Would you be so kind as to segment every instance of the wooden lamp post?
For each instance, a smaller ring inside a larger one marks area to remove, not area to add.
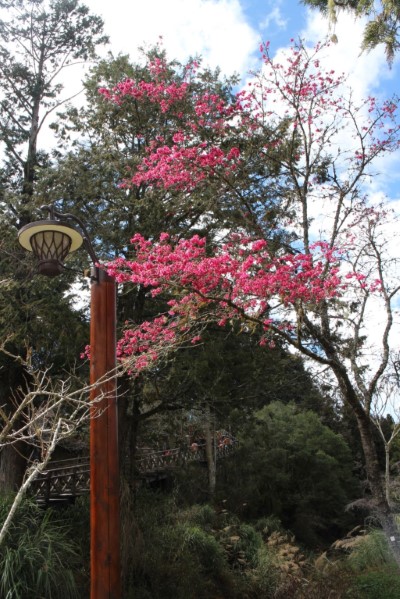
[[[82,222],[75,215],[56,212],[52,206],[43,206],[49,213],[49,219],[30,223],[19,230],[18,239],[23,248],[34,253],[39,261],[39,274],[54,277],[63,271],[63,262],[69,253],[75,251],[83,244],[92,259],[91,280],[90,364],[91,402],[90,435],[90,511],[91,533],[91,599],[121,599],[120,548],[119,465],[118,434],[118,420],[115,372],[116,362],[116,282],[100,268],[86,229]],[[70,223],[75,222],[79,228]]]

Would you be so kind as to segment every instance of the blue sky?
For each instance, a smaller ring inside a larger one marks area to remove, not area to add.
[[[84,0],[91,10],[104,18],[106,31],[111,37],[111,48],[114,53],[122,52],[130,54],[134,60],[138,56],[137,49],[143,45],[153,45],[161,37],[170,57],[184,60],[190,55],[202,55],[205,62],[214,67],[219,66],[227,76],[238,71],[244,79],[247,72],[258,65],[258,49],[260,41],[270,41],[272,52],[277,52],[288,45],[291,38],[301,37],[312,43],[319,41],[331,33],[329,23],[318,12],[309,10],[297,0],[111,0]],[[388,69],[382,48],[368,54],[359,55],[363,23],[348,15],[340,15],[336,30],[339,41],[332,53],[332,61],[338,71],[345,69],[350,73],[355,87],[362,94],[377,93],[385,95],[396,90],[400,60],[396,60],[391,71]]]
[[[277,43],[286,43],[291,32],[295,33],[304,28],[307,16],[305,8],[296,0],[283,0],[279,2],[272,0],[244,0],[242,4],[244,12],[252,27],[260,32],[263,37],[267,37],[271,44]]]
[[[228,75],[235,70],[244,73],[257,55],[257,49],[260,41],[268,39],[276,46],[287,43],[290,38],[296,36],[305,26],[307,18],[307,10],[295,0],[167,0],[129,0],[115,0],[111,2],[104,0],[84,0],[91,10],[103,16],[107,31],[111,36],[113,52],[120,50],[135,55],[135,49],[144,43],[152,44],[161,36],[175,58],[184,58],[189,54],[201,54],[214,65],[218,63]]]
[[[297,0],[111,0],[84,0],[93,13],[101,14],[105,22],[105,29],[111,39],[110,49],[116,54],[121,52],[130,54],[133,60],[139,58],[138,47],[154,45],[161,36],[168,56],[183,61],[191,55],[202,55],[204,63],[214,67],[219,66],[224,74],[230,75],[237,71],[245,82],[249,70],[259,67],[259,41],[270,41],[272,54],[282,55],[292,38],[304,38],[311,46],[333,33],[328,21],[317,12],[309,10]],[[373,95],[383,98],[399,92],[399,76],[400,56],[395,59],[392,69],[388,67],[382,47],[368,53],[359,54],[364,23],[347,14],[341,14],[335,27],[338,43],[332,45],[326,55],[326,66],[338,72],[346,72],[357,99]],[[380,191],[389,194],[392,200],[400,200],[400,180],[398,172],[399,155],[391,158],[379,166],[383,174]]]

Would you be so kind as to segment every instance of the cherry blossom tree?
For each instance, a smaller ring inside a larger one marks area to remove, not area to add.
[[[222,205],[235,206],[237,220],[206,239],[195,235],[191,239],[171,238],[165,233],[157,240],[147,240],[137,234],[132,240],[132,259],[116,259],[107,269],[118,281],[143,286],[151,296],[163,296],[168,302],[168,310],[136,328],[128,324],[119,343],[119,355],[133,374],[158,360],[154,346],[176,344],[181,336],[191,334],[192,344],[201,340],[201,328],[213,321],[221,326],[241,328],[259,336],[260,343],[272,346],[279,338],[321,370],[321,375],[335,380],[343,401],[350,407],[359,429],[371,497],[370,505],[392,535],[393,523],[384,490],[373,433],[371,410],[378,386],[388,367],[392,350],[391,334],[394,324],[394,306],[400,287],[396,266],[398,261],[390,237],[397,221],[387,202],[379,204],[367,195],[376,162],[399,149],[399,126],[396,120],[397,105],[392,99],[380,103],[372,97],[357,102],[343,75],[322,69],[324,44],[310,49],[300,42],[278,63],[271,58],[268,44],[261,45],[262,63],[244,91],[240,91],[230,102],[216,94],[196,96],[189,83],[172,90],[161,85],[162,64],[157,65],[154,85],[144,88],[139,81],[127,81],[101,93],[112,102],[121,102],[126,94],[140,100],[142,94],[149,94],[171,122],[183,97],[190,95],[194,110],[168,139],[157,137],[149,141],[145,158],[123,186],[162,187],[171,196],[201,195],[213,190]]]

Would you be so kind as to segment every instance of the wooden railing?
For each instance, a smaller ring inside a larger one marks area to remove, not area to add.
[[[64,501],[88,493],[90,489],[90,463],[88,457],[83,457],[51,462],[48,468],[33,481],[31,488],[32,493],[40,503],[48,503],[52,501]],[[135,462],[139,477],[147,478],[160,473],[166,473],[171,469],[184,467],[187,463],[195,461],[206,463],[205,445],[197,445],[194,447],[182,449],[177,448],[160,451],[151,451],[137,455]],[[215,456],[217,460],[222,459],[232,454],[236,447],[236,443],[232,442],[227,445],[222,445],[215,448]]]
[[[89,458],[79,458],[52,462],[47,469],[34,480],[31,486],[32,493],[41,502],[47,503],[51,500],[57,501],[63,501],[88,493],[90,489],[90,467]]]

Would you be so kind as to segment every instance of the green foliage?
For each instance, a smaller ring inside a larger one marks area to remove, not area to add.
[[[78,61],[95,59],[97,46],[105,42],[102,18],[89,14],[89,9],[78,0],[8,0],[0,2],[0,164],[0,329],[2,333],[1,343],[9,339],[8,351],[18,357],[24,357],[27,350],[31,352],[33,367],[39,369],[52,369],[52,375],[67,377],[73,370],[88,339],[87,316],[74,310],[74,299],[70,291],[71,284],[76,278],[76,273],[67,272],[66,276],[50,281],[36,275],[36,264],[18,244],[17,230],[38,216],[37,206],[43,204],[36,194],[38,171],[49,167],[50,161],[48,153],[40,150],[41,132],[47,119],[65,100],[60,75],[64,69]],[[11,358],[0,355],[0,392],[4,409],[10,415],[13,411],[12,398],[17,388],[29,384],[21,367]],[[15,489],[21,482],[23,474],[23,459],[16,459],[16,453],[4,448],[0,460],[0,469],[5,489]],[[24,454],[23,446],[19,451]]]
[[[271,515],[269,516],[261,518],[255,522],[254,526],[256,530],[264,535],[269,535],[274,532],[278,532],[282,530],[282,524],[279,518],[275,515]]]
[[[391,551],[389,542],[382,530],[371,529],[365,537],[360,537],[353,546],[349,555],[331,566],[325,576],[331,580],[341,578],[348,581],[347,585],[348,590],[343,596],[350,599],[397,599],[400,595],[399,570]],[[322,581],[324,576],[320,575]]]
[[[194,505],[184,509],[177,507],[174,498],[140,491],[136,511],[140,531],[133,575],[132,598],[153,599],[172,597],[194,599],[224,596],[236,599],[322,599],[328,596],[337,599],[391,599],[398,596],[398,575],[394,571],[381,532],[375,531],[361,541],[352,554],[322,572],[314,568],[312,559],[306,562],[304,556],[300,558],[303,566],[296,566],[285,548],[268,544],[256,529],[262,529],[267,539],[268,520],[261,520],[254,526],[242,522],[225,510],[219,512],[207,505]],[[276,519],[270,519],[269,528],[280,526]]]
[[[1,598],[6,599],[25,599],[32,597],[46,597],[46,599],[72,599],[80,596],[76,576],[80,571],[82,559],[77,543],[72,537],[70,528],[59,515],[50,510],[44,511],[39,508],[35,502],[25,501],[12,522],[4,543],[0,549],[0,582]],[[1,497],[0,502],[0,521],[3,522],[9,510],[10,502],[7,498]]]
[[[54,365],[60,355],[64,357],[62,366],[65,370],[79,357],[76,341],[83,341],[84,318],[71,310],[73,299],[68,290],[75,277],[67,276],[52,282],[36,276],[34,263],[17,244],[17,229],[38,216],[37,205],[43,203],[36,196],[37,171],[49,166],[49,156],[39,150],[41,128],[49,115],[63,103],[62,92],[63,84],[53,82],[62,70],[78,60],[94,59],[97,46],[107,41],[102,32],[103,26],[102,18],[89,14],[89,9],[77,0],[12,0],[0,3],[0,144],[2,148],[0,202],[0,264],[0,327],[4,338],[12,333],[18,354],[24,344],[32,346],[38,364]]]
[[[245,558],[252,566],[256,566],[258,557],[258,553],[261,547],[262,543],[262,537],[251,525],[247,524],[242,524],[237,528],[237,533],[240,539],[237,545],[238,550],[244,552]]]
[[[266,545],[261,535],[252,525],[239,521],[237,517],[224,510],[217,510],[208,505],[195,505],[185,508],[179,508],[171,496],[152,494],[141,489],[137,497],[136,516],[139,529],[135,537],[136,549],[133,563],[131,595],[135,599],[170,599],[208,599],[212,597],[228,597],[234,599],[275,599],[286,595],[279,595],[279,589],[287,588],[285,584],[286,574],[281,567],[281,561],[275,550]]]
[[[64,509],[60,514],[60,519],[68,530],[70,538],[77,544],[78,550],[81,557],[79,566],[78,577],[81,585],[85,590],[88,585],[90,573],[90,496],[77,497],[74,503]]]
[[[315,570],[310,559],[303,569],[291,570],[291,556],[284,549],[266,543],[274,528],[282,530],[276,517],[260,519],[254,526],[243,522],[225,510],[217,510],[208,504],[179,507],[173,495],[152,492],[142,488],[137,492],[135,510],[135,529],[131,542],[134,546],[133,558],[129,563],[131,583],[124,597],[135,599],[207,599],[211,597],[227,597],[235,599],[324,599],[328,596],[339,599],[394,599],[398,590],[398,573],[394,570],[387,544],[380,531],[373,531],[356,546],[352,554],[323,571]],[[4,570],[3,577],[9,577],[17,586],[17,592],[8,598],[45,597],[58,599],[87,596],[89,523],[88,518],[88,503],[85,498],[61,513],[43,512],[34,505],[26,504],[20,514],[20,524],[16,528],[21,536],[21,544],[32,538]],[[39,560],[35,544],[40,535],[53,546]],[[69,567],[71,579],[77,581],[78,589],[74,591],[59,578]],[[35,578],[32,571],[43,563],[43,559],[48,559],[49,571]],[[58,544],[54,541],[55,531],[49,532],[50,527],[67,533]],[[72,537],[79,557],[70,556],[68,547]],[[53,565],[56,569],[57,595],[52,586]],[[34,535],[32,522],[43,522]],[[39,578],[44,590],[34,586]],[[34,577],[34,582],[28,586],[27,577]],[[20,588],[23,583],[29,590],[28,594]],[[57,552],[58,561],[53,555]]]
[[[218,516],[212,506],[208,504],[202,505],[194,505],[186,509],[186,518],[195,525],[196,525],[209,532],[218,526]]]
[[[281,534],[282,538],[287,538],[288,548],[268,543],[267,520],[261,520],[254,526],[243,522],[226,510],[217,510],[208,505],[193,505],[186,508],[178,507],[174,498],[170,495],[155,494],[142,489],[137,494],[136,513],[138,529],[132,542],[136,545],[131,573],[132,583],[130,591],[126,596],[136,599],[207,599],[219,597],[235,599],[324,599],[328,596],[337,599],[362,599],[356,588],[352,588],[354,581],[354,573],[344,560],[333,570],[322,572],[314,569],[312,560],[307,561],[300,553],[299,564],[296,560],[297,550],[291,551],[290,535]],[[269,528],[280,526],[276,519],[270,519]]]
[[[277,399],[285,403],[291,401],[304,408],[312,409],[319,413],[323,422],[336,426],[335,413],[330,399],[323,396],[314,385],[301,360],[291,355],[279,346],[273,349],[260,347],[255,336],[245,332],[237,334],[218,327],[209,327],[202,335],[202,343],[195,347],[180,350],[165,367],[159,367],[148,375],[142,390],[144,403],[148,406],[160,403],[160,398],[166,398],[164,411],[141,425],[140,437],[143,444],[156,448],[161,439],[167,439],[171,446],[178,447],[193,428],[197,426],[201,431],[205,405],[210,406],[216,430],[229,428],[235,432],[240,431],[256,410]],[[188,491],[191,496],[202,485],[196,479],[202,476],[191,469],[191,473],[177,473],[181,486],[185,486],[185,479],[189,479]],[[174,406],[184,409],[170,413]],[[203,497],[200,490],[197,500]],[[224,465],[220,473],[224,477]]]
[[[302,3],[315,7],[321,10],[322,12],[327,13],[335,9],[335,5],[339,6],[339,3],[334,0],[302,0]],[[356,9],[357,5],[361,3],[360,0],[344,0],[340,2],[340,7],[351,9]],[[371,0],[368,0],[369,5]]]
[[[220,492],[222,497],[227,498],[229,506],[239,513],[255,518],[272,515],[280,519],[284,527],[293,531],[299,539],[310,545],[332,538],[346,522],[343,508],[355,490],[352,474],[352,458],[348,448],[341,437],[322,424],[317,415],[309,411],[301,412],[293,404],[285,405],[276,401],[258,412],[255,419],[244,429],[236,456],[225,465],[229,473]]]
[[[1,81],[0,140],[5,151],[4,173],[7,184],[1,189],[0,202],[11,219],[20,218],[24,225],[32,214],[31,200],[33,196],[37,169],[48,165],[48,155],[38,150],[38,135],[45,120],[66,99],[61,99],[62,85],[57,77],[63,69],[80,60],[89,60],[95,58],[97,46],[106,42],[107,38],[102,34],[103,25],[102,18],[89,14],[89,9],[78,0],[12,0],[6,3],[0,2],[0,77]]]
[[[398,599],[400,596],[400,591],[399,574],[398,569],[391,569],[386,570],[382,569],[381,570],[368,572],[357,577],[352,587],[352,591],[357,594],[357,598],[364,599]]]
[[[137,497],[136,508],[137,523],[141,532],[134,541],[136,548],[131,578],[133,585],[128,596],[137,599],[207,599],[221,592],[232,593],[231,597],[240,597],[234,593],[233,582],[223,550],[211,532],[201,527],[200,522],[205,522],[208,529],[211,516],[210,509],[193,507],[187,512],[178,512],[173,498],[141,491]]]
[[[272,596],[271,591],[273,589],[278,589],[280,584],[280,578],[281,578],[278,567],[279,563],[276,557],[276,554],[270,550],[266,546],[262,546],[258,549],[257,556],[257,574],[254,583],[261,596],[266,596],[264,597]]]
[[[195,554],[201,565],[201,570],[204,572],[205,576],[218,577],[219,573],[223,571],[226,566],[226,561],[220,546],[217,541],[213,536],[196,526],[184,525],[182,528],[182,536],[184,541],[183,550]]]

